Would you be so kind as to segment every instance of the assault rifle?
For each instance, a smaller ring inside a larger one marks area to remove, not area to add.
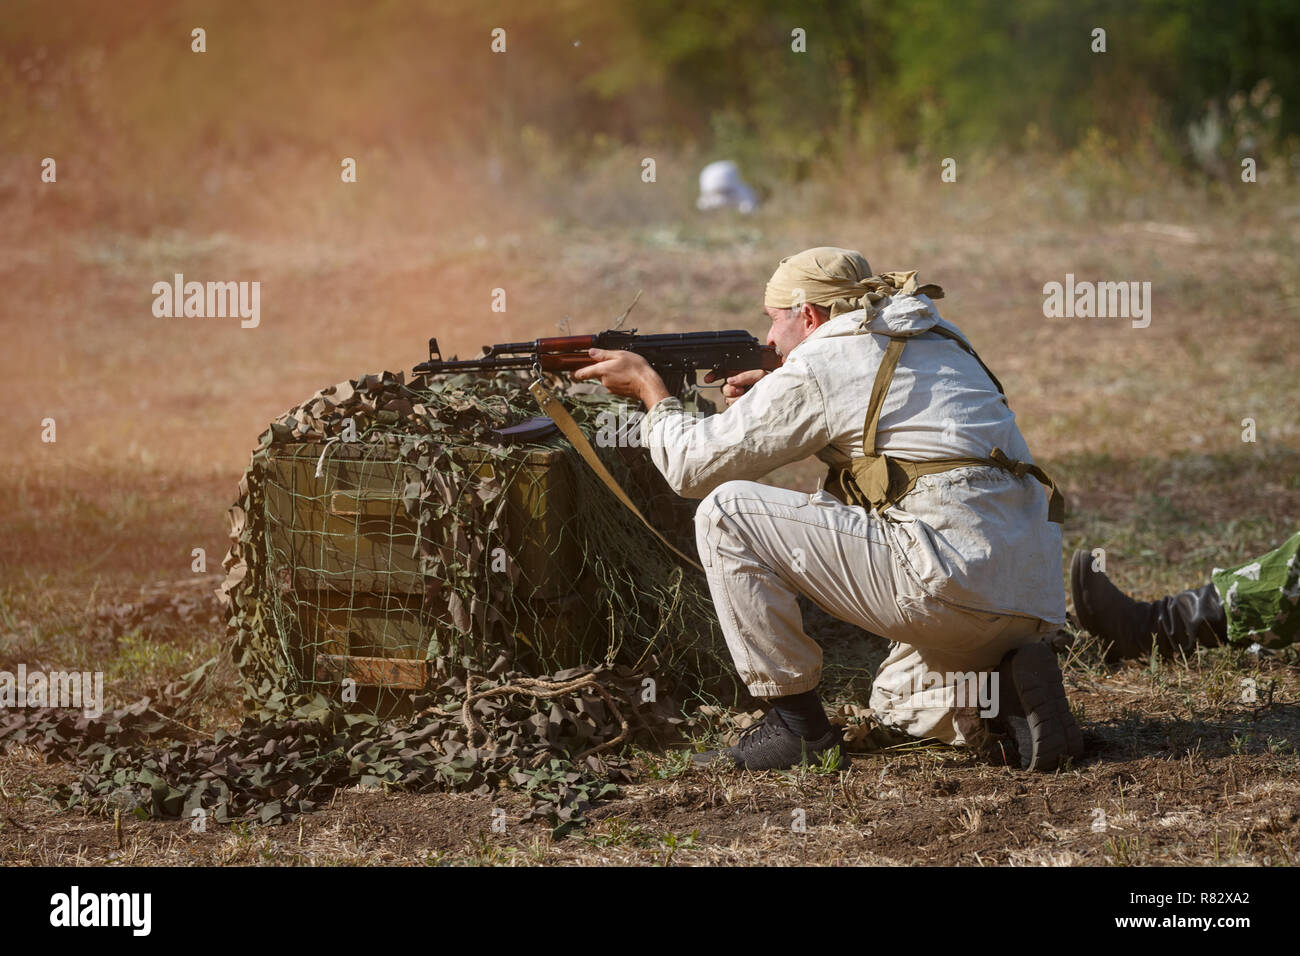
[[[670,393],[681,396],[688,378],[697,370],[711,370],[716,378],[752,369],[775,370],[781,361],[774,348],[762,344],[751,334],[742,330],[637,335],[635,329],[626,331],[614,329],[596,334],[545,338],[529,342],[499,344],[485,347],[481,356],[471,359],[443,359],[435,337],[429,340],[429,361],[418,364],[413,370],[416,375],[433,375],[463,372],[493,372],[503,370],[530,370],[534,372],[569,372],[597,363],[588,354],[588,349],[627,350],[642,355],[661,377]]]

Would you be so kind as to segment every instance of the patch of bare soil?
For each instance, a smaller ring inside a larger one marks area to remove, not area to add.
[[[279,826],[213,825],[198,833],[189,821],[113,820],[53,809],[40,793],[72,775],[70,768],[46,765],[29,749],[16,748],[0,759],[0,861],[9,864],[214,864],[223,865],[372,864],[634,864],[1001,865],[1292,864],[1300,834],[1300,787],[1296,778],[1300,715],[1291,668],[1262,660],[1256,680],[1272,694],[1252,704],[1207,698],[1222,664],[1211,658],[1154,672],[1134,664],[1113,673],[1073,668],[1067,672],[1072,700],[1083,716],[1089,751],[1076,765],[1051,775],[1032,775],[950,748],[855,756],[848,772],[733,773],[683,770],[670,756],[645,755],[637,781],[590,811],[586,825],[558,838],[544,825],[521,822],[529,802],[521,792],[501,791],[486,798],[456,793],[413,795],[356,788],[339,791],[323,810]]]

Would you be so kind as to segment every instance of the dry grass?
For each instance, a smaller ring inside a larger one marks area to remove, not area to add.
[[[1300,361],[1293,346],[1300,293],[1300,197],[1277,186],[1204,206],[1195,188],[1172,184],[1113,209],[1069,197],[1083,187],[1054,169],[971,167],[958,185],[892,160],[788,191],[752,220],[697,219],[690,208],[691,164],[662,159],[659,184],[640,184],[634,155],[613,153],[581,181],[558,160],[548,180],[505,189],[424,179],[398,166],[355,198],[261,168],[275,188],[247,197],[253,225],[241,226],[237,192],[196,197],[195,223],[142,222],[105,229],[82,207],[59,209],[55,227],[40,228],[40,207],[19,203],[0,231],[11,441],[0,474],[11,503],[0,518],[0,663],[95,664],[110,673],[109,698],[120,703],[202,660],[223,642],[219,622],[126,635],[96,630],[95,604],[134,597],[140,588],[191,577],[192,548],[204,548],[210,575],[225,549],[224,513],[257,435],[269,419],[325,384],[368,371],[411,367],[432,333],[451,351],[548,334],[567,316],[574,331],[600,328],[643,288],[635,323],[656,331],[746,327],[758,333],[760,287],[778,258],[813,243],[861,247],[877,269],[916,268],[949,290],[942,310],[965,330],[1003,381],[1033,451],[1064,484],[1072,505],[1065,546],[1103,547],[1119,582],[1146,596],[1203,581],[1209,570],[1263,549],[1300,526]],[[1068,666],[1073,699],[1095,743],[1087,762],[1054,776],[1031,777],[949,752],[859,758],[848,775],[695,776],[669,756],[647,756],[646,774],[579,834],[556,842],[535,825],[489,832],[490,808],[522,812],[520,799],[341,792],[333,808],[281,828],[190,831],[187,823],[124,822],[120,848],[112,821],[50,809],[41,793],[68,773],[18,749],[0,758],[0,860],[14,864],[151,863],[273,864],[372,863],[928,863],[1044,865],[1247,862],[1291,863],[1300,822],[1296,814],[1297,675],[1293,658],[1261,661],[1224,649],[1185,665],[1102,670],[1084,646]],[[222,320],[153,318],[149,286],[177,271],[198,279],[260,279],[263,324],[253,331]],[[1148,330],[1114,319],[1044,319],[1041,287],[1065,276],[1152,282],[1155,313]],[[1245,675],[1273,685],[1272,706],[1254,711],[1233,694]],[[237,702],[220,697],[198,718],[206,730],[233,724]],[[816,472],[797,465],[772,479],[810,486]],[[58,443],[40,442],[40,421],[56,418]],[[488,310],[495,287],[508,289],[508,312]],[[1241,442],[1242,418],[1256,419],[1258,443]],[[806,810],[807,833],[790,831],[793,809]],[[1093,831],[1094,810],[1104,810],[1108,828]]]
[[[120,839],[113,820],[54,810],[42,802],[39,791],[67,770],[45,766],[21,747],[0,759],[0,860],[13,864],[391,865],[666,865],[781,864],[878,865],[928,864],[1057,866],[1246,863],[1287,866],[1295,861],[1300,824],[1295,802],[1299,713],[1293,703],[1299,688],[1294,668],[1271,662],[1242,664],[1220,649],[1188,668],[1169,668],[1156,677],[1135,664],[1113,674],[1069,667],[1071,697],[1083,712],[1092,745],[1086,760],[1055,775],[1033,775],[980,763],[953,749],[894,756],[858,755],[848,773],[799,772],[733,775],[681,769],[671,756],[646,757],[641,781],[595,810],[587,827],[559,840],[543,827],[516,822],[527,807],[521,795],[504,791],[489,800],[461,794],[405,795],[353,788],[339,793],[327,809],[282,826],[235,825],[194,832],[188,822],[122,821]],[[1254,708],[1226,701],[1213,691],[1215,672],[1256,673],[1262,684],[1277,681],[1272,706]],[[505,833],[492,832],[491,813],[505,808],[508,822]],[[807,829],[793,829],[798,810]]]

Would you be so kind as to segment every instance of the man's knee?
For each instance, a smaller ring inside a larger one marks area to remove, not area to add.
[[[767,487],[757,482],[741,480],[731,480],[720,484],[701,499],[696,511],[697,521],[702,517],[714,522],[717,516],[732,513],[732,507],[737,499],[743,496],[753,496],[755,490]]]
[[[753,496],[756,489],[768,487],[752,481],[734,480],[722,483],[703,497],[695,512],[695,520],[699,553],[706,566],[711,563],[710,558],[717,549],[724,535],[734,534],[735,528],[728,519],[735,513],[735,503],[742,496]]]
[[[742,496],[754,496],[754,490],[766,487],[756,482],[737,480],[722,483],[702,498],[695,512],[695,521],[700,534],[719,531],[725,518],[735,513],[735,503]]]

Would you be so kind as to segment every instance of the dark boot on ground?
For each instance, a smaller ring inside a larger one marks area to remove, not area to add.
[[[1004,734],[1014,745],[1014,753],[1021,769],[1032,771],[1053,771],[1067,758],[1080,756],[1085,748],[1082,733],[1070,710],[1055,653],[1047,643],[1039,642],[1015,649],[1005,656],[999,666],[999,714],[991,720],[994,732]]]
[[[1193,654],[1197,646],[1214,647],[1226,643],[1227,629],[1226,614],[1214,584],[1207,584],[1202,587],[1159,599],[1153,603],[1155,622],[1153,630],[1157,637],[1157,647],[1165,656],[1176,657]]]
[[[694,766],[707,766],[720,762],[729,768],[753,770],[789,769],[805,763],[812,764],[819,763],[824,753],[838,748],[840,752],[840,769],[848,769],[848,753],[842,746],[842,730],[832,726],[816,739],[806,739],[792,732],[787,726],[776,707],[769,710],[762,721],[742,731],[739,742],[734,747],[691,755]]]
[[[1218,646],[1226,641],[1226,615],[1213,583],[1150,602],[1136,601],[1119,590],[1102,572],[1093,570],[1089,552],[1075,551],[1071,568],[1071,587],[1075,610],[1080,626],[1109,645],[1104,656],[1108,664],[1152,653],[1153,645],[1163,656],[1176,657],[1193,654],[1197,646]]]

